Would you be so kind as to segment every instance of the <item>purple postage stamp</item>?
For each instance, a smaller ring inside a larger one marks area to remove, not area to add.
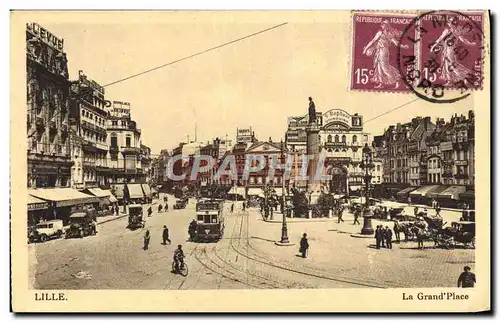
[[[484,18],[483,13],[468,11],[460,12],[445,10],[427,12],[416,16],[404,30],[399,41],[400,50],[398,50],[398,68],[405,83],[409,89],[421,98],[434,103],[451,103],[469,96],[472,90],[481,89],[483,84],[484,41],[483,24]],[[405,48],[410,45],[414,45],[418,50],[418,55],[408,55]]]
[[[416,45],[410,43],[400,44],[401,36],[404,30],[412,21],[415,15],[390,14],[360,13],[354,13],[352,22],[353,26],[353,32],[352,53],[350,75],[350,90],[376,91],[391,92],[410,92],[410,90],[401,79],[401,74],[397,68],[397,58],[398,48],[404,55],[416,56]]]

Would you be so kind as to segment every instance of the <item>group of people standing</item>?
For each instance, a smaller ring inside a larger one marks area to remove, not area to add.
[[[392,249],[392,236],[393,234],[391,229],[387,226],[383,227],[383,225],[378,225],[376,228],[375,233],[376,245],[376,249],[380,249],[380,247],[385,247],[389,249]]]

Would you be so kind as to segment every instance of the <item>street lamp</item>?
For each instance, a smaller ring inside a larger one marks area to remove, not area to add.
[[[276,242],[277,245],[284,246],[288,246],[293,245],[289,240],[288,236],[287,225],[286,217],[285,202],[286,202],[285,197],[285,168],[286,170],[285,164],[282,169],[282,206],[282,232],[280,242]],[[283,162],[284,160],[283,141],[281,141],[281,161]]]
[[[371,213],[369,209],[369,200],[368,196],[369,190],[369,186],[372,178],[371,171],[375,165],[372,162],[372,157],[371,150],[366,142],[362,152],[363,154],[362,161],[360,165],[361,169],[364,169],[365,197],[364,221],[363,226],[361,233],[363,235],[373,235],[374,231],[371,224]]]

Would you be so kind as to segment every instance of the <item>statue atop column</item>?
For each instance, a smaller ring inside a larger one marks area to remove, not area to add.
[[[312,98],[313,97],[309,97],[309,124],[316,123],[316,113],[315,104]]]

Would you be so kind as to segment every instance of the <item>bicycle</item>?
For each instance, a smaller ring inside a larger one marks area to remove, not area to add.
[[[178,267],[182,265],[176,265],[174,261],[172,264],[172,272],[179,274],[185,277],[188,275],[188,267],[187,263],[184,262],[182,269],[181,267]]]

